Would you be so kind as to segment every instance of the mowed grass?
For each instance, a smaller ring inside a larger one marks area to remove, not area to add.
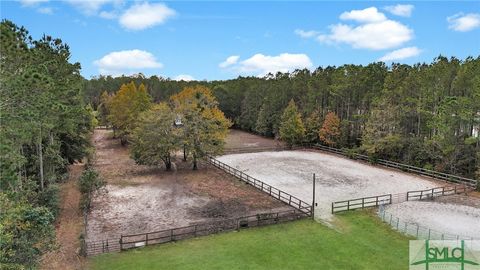
[[[235,269],[408,269],[408,238],[392,230],[369,212],[350,212],[338,216],[336,230],[327,227],[311,220],[304,220],[282,224],[203,237],[161,245],[154,246],[113,254],[107,254],[92,258],[90,262],[90,268],[99,270],[106,269]]]

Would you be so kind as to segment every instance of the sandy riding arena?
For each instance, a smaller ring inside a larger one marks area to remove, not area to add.
[[[480,239],[480,199],[467,196],[457,195],[456,196],[440,198],[432,201],[411,201],[390,205],[385,207],[385,211],[403,222],[410,224],[417,224],[423,227],[431,230],[431,235],[438,238],[447,237],[453,235],[457,235],[463,239]]]
[[[282,151],[280,152],[269,152],[234,154],[218,157],[219,160],[271,185],[295,196],[307,202],[312,202],[312,174],[316,173],[317,182],[316,197],[318,204],[316,211],[316,216],[326,220],[331,220],[331,205],[333,201],[345,200],[375,195],[403,193],[412,190],[428,189],[438,186],[434,182],[425,178],[397,171],[374,166],[340,157],[335,155],[309,151]]]
[[[238,217],[263,212],[288,210],[292,208],[251,187],[219,170],[204,163],[200,164],[199,170],[193,172],[190,162],[183,162],[179,157],[175,162],[175,170],[168,172],[161,168],[154,168],[136,165],[129,155],[128,148],[121,146],[119,141],[113,138],[111,131],[95,130],[94,141],[96,148],[96,160],[95,167],[107,184],[105,191],[94,198],[92,211],[88,214],[87,239],[96,240],[119,237],[120,234],[132,234],[173,228],[222,219]]]

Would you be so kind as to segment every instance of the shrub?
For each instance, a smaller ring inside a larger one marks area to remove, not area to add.
[[[41,255],[53,248],[55,240],[55,232],[53,224],[54,217],[47,207],[35,207],[23,200],[13,200],[4,193],[0,193],[0,269],[31,269],[35,267]]]
[[[38,201],[39,205],[47,207],[54,216],[55,217],[57,217],[60,209],[60,191],[59,186],[55,184],[51,184],[43,191],[39,192],[38,197]]]
[[[80,208],[87,211],[90,210],[91,204],[91,200],[95,192],[101,189],[106,183],[101,179],[96,171],[92,167],[87,167],[85,171],[82,174],[79,180],[79,189],[82,194],[82,198],[80,202]]]

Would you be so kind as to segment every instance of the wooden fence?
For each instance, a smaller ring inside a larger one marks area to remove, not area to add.
[[[346,211],[371,207],[377,207],[383,205],[405,202],[405,201],[433,199],[437,197],[459,194],[466,193],[470,190],[467,186],[463,185],[457,185],[453,186],[447,186],[432,188],[432,189],[413,191],[408,191],[407,193],[389,194],[354,199],[334,202],[332,204],[331,212],[336,213]]]
[[[332,202],[332,206],[331,210],[332,214],[335,213],[353,210],[358,209],[362,209],[372,207],[376,207],[387,204],[392,204],[392,194],[387,194],[385,195],[373,196],[354,199],[334,202]]]
[[[225,148],[224,151],[225,154],[246,153],[260,152],[273,151],[281,151],[286,150],[286,148],[282,146],[272,146],[270,147],[253,147],[233,148]]]
[[[469,186],[471,188],[476,188],[477,184],[477,180],[435,171],[422,168],[400,163],[382,159],[378,159],[375,163],[388,167],[398,169],[409,172],[438,179],[453,183],[465,185]],[[360,160],[368,161],[371,159],[366,155],[351,153],[351,154],[344,150],[316,144],[313,145],[310,145],[311,148],[338,154]]]
[[[470,189],[463,185],[463,186],[456,185],[454,186],[448,186],[440,187],[424,190],[415,191],[411,191],[407,192],[406,200],[408,201],[415,200],[419,200],[432,199],[436,197],[452,195],[466,193],[470,190]]]
[[[307,215],[311,216],[313,214],[313,210],[311,205],[292,195],[276,188],[270,185],[248,175],[243,172],[228,165],[210,156],[206,158],[212,165],[243,181],[279,200],[301,211]]]
[[[302,211],[295,209],[292,210],[272,213],[266,213],[242,217],[217,221],[208,223],[198,224],[177,228],[138,234],[122,235],[119,242],[120,250],[126,250],[149,245],[166,243],[175,241],[224,232],[226,232],[267,225],[276,224],[301,219],[301,218],[310,217]]]

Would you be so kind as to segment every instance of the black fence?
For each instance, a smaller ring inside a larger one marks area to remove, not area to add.
[[[212,165],[243,181],[262,191],[279,200],[299,210],[307,215],[311,216],[313,214],[313,210],[311,205],[292,195],[276,188],[270,185],[248,175],[243,172],[228,165],[210,156],[206,158]]]
[[[108,239],[91,241],[87,240],[82,242],[83,248],[83,254],[87,256],[93,256],[105,253],[116,252],[122,251],[121,250],[120,239],[118,238],[116,239]]]
[[[331,213],[335,213],[347,211],[358,209],[362,209],[372,207],[377,207],[381,205],[392,204],[392,194],[387,194],[385,195],[373,196],[354,199],[334,202],[332,204]]]
[[[238,230],[249,228],[269,225],[292,221],[308,217],[310,216],[301,211],[295,209],[293,210],[271,213],[265,213],[242,217],[217,221],[208,223],[198,224],[177,228],[138,234],[122,235],[119,242],[120,250],[126,250],[150,245],[159,244],[213,234]]]
[[[407,198],[406,196],[407,201],[416,200],[421,200],[432,199],[438,197],[459,194],[466,193],[470,190],[465,186],[460,186],[456,185],[454,186],[448,186],[440,187],[424,190],[415,191],[411,191],[407,192]]]
[[[382,159],[375,160],[375,163],[388,167],[398,169],[409,172],[442,180],[453,183],[465,185],[471,188],[476,188],[477,184],[477,180],[435,171],[413,166],[396,162],[386,160]],[[310,146],[311,148],[338,154],[352,158],[365,161],[370,161],[370,158],[366,155],[359,154],[355,153],[349,153],[343,149],[339,149],[321,145],[315,144]]]

